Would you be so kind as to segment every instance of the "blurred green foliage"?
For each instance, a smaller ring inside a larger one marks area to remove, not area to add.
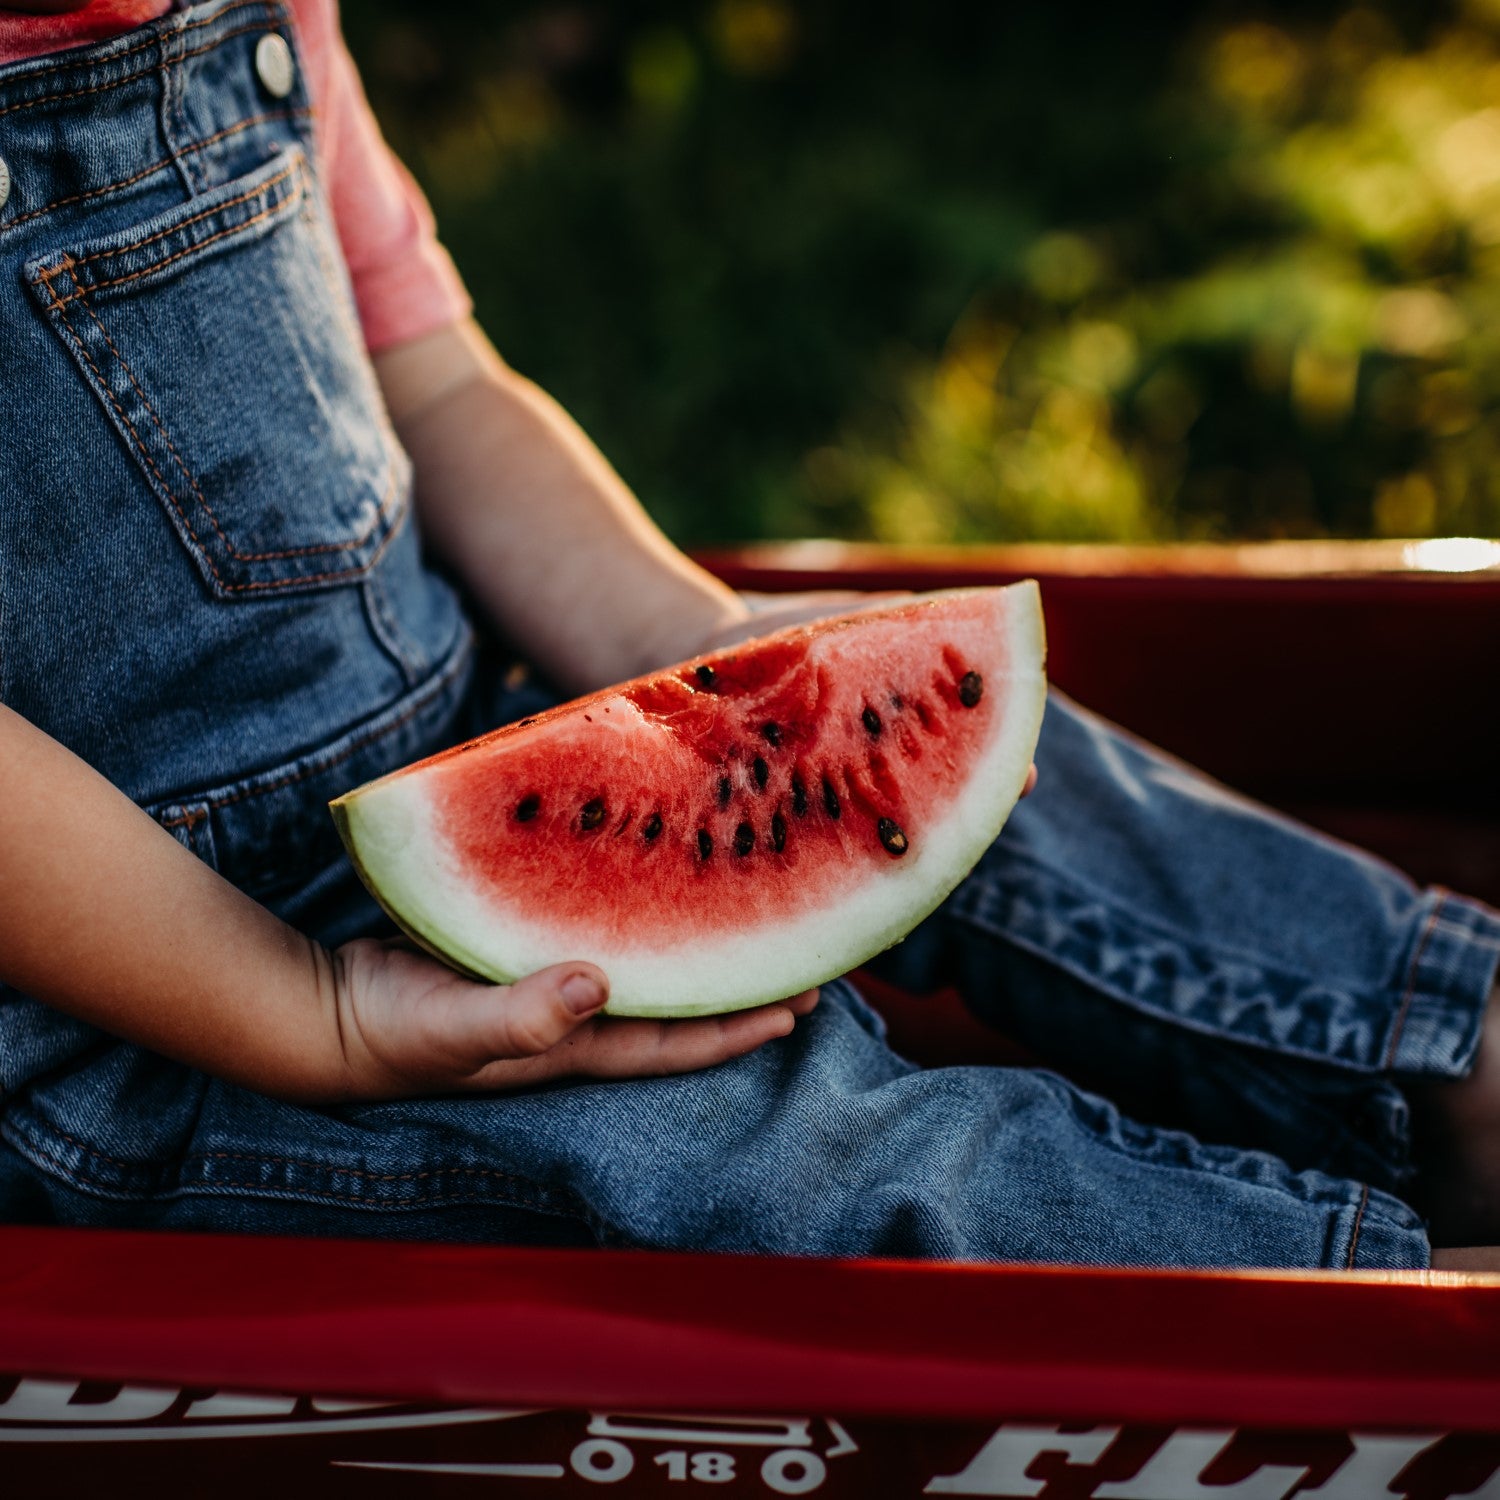
[[[1500,533],[1500,0],[1435,5],[945,6],[723,0],[635,5],[533,3],[418,5],[409,0],[349,0],[345,28],[388,136],[430,194],[444,236],[502,353],[572,409],[672,534],[687,541],[823,534],[903,541]]]

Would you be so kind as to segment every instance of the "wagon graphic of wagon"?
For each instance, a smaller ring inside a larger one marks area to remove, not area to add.
[[[804,1495],[820,1489],[826,1479],[828,1461],[857,1451],[857,1445],[838,1420],[823,1420],[833,1441],[819,1454],[813,1432],[814,1418],[707,1417],[696,1414],[593,1414],[588,1426],[588,1438],[573,1449],[569,1464],[578,1476],[603,1483],[625,1478],[634,1469],[638,1456],[630,1444],[671,1445],[652,1455],[652,1462],[665,1470],[669,1479],[724,1483],[735,1479],[740,1460],[733,1449],[770,1449],[759,1462],[760,1478],[766,1487],[777,1494]]]

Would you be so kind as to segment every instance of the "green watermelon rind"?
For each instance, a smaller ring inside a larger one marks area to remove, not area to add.
[[[359,878],[403,934],[425,951],[467,977],[482,982],[512,983],[521,975],[488,974],[474,955],[461,955],[458,943],[450,941],[445,945],[440,938],[426,934],[395,907],[387,890],[382,889],[361,858],[361,837],[356,825],[360,821],[359,804],[352,793],[328,804],[335,826]]]
[[[977,767],[961,811],[970,819],[971,835],[953,840],[938,870],[927,864],[921,898],[909,903],[883,928],[864,934],[860,942],[820,941],[802,970],[783,971],[780,983],[713,997],[702,1002],[658,1002],[613,983],[606,1014],[651,1019],[690,1018],[729,1013],[783,1000],[849,972],[899,942],[948,898],[994,841],[1021,795],[1039,734],[1046,701],[1046,678],[1039,665],[1035,675],[1020,673],[1005,678],[1005,715],[991,753],[981,759],[999,758],[981,806]],[[524,975],[475,952],[452,932],[426,916],[422,897],[407,878],[400,838],[381,826],[388,815],[366,811],[380,804],[366,795],[395,779],[384,778],[336,799],[329,808],[359,877],[403,933],[424,950],[474,980],[509,985]],[[1013,660],[1042,662],[1044,641],[1039,595],[1034,583],[1012,586],[1008,621]],[[839,919],[833,911],[824,925],[831,928]],[[603,958],[597,960],[608,974],[611,964]],[[736,981],[747,978],[737,969]]]

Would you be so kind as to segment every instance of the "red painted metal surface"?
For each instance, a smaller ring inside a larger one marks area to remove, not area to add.
[[[816,1409],[866,1415],[1134,1420],[1300,1427],[1413,1424],[1500,1431],[1500,1277],[1460,1285],[1452,1278],[1211,1275],[561,1251],[15,1229],[0,1237],[0,1369],[155,1384],[274,1389],[471,1404],[763,1412]]]

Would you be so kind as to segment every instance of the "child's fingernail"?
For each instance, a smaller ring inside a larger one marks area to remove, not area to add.
[[[595,979],[585,974],[580,973],[569,977],[561,986],[561,994],[569,1009],[575,1014],[582,1015],[596,1009],[606,1001],[606,994],[603,986]]]

